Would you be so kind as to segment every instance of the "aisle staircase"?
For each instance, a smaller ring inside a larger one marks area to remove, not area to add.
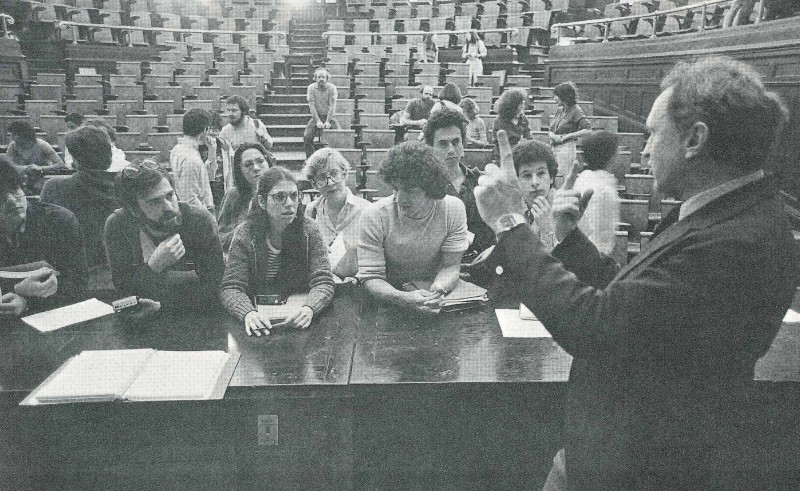
[[[305,160],[303,145],[303,131],[311,116],[306,98],[307,87],[312,81],[314,69],[322,64],[325,57],[326,43],[320,34],[326,30],[325,23],[305,23],[299,22],[293,24],[289,31],[290,54],[286,57],[285,70],[285,77],[272,80],[272,91],[257,108],[257,114],[266,125],[270,134],[275,140],[273,152],[279,164],[292,170],[301,170]]]

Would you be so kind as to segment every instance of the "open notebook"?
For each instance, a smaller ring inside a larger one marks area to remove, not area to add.
[[[487,290],[474,284],[459,279],[454,289],[444,296],[441,308],[441,312],[451,312],[476,307],[488,302]],[[412,283],[406,284],[411,287],[422,290],[428,290],[433,282],[416,280]]]
[[[78,402],[94,402],[119,400],[134,401],[195,400],[221,399],[226,389],[239,358],[239,353],[228,354],[222,351],[159,351],[151,349],[133,349],[129,350],[113,350],[85,351],[71,358],[34,390],[20,405],[29,405]]]

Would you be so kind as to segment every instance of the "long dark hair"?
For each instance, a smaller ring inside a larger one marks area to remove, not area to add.
[[[290,171],[282,167],[276,166],[268,169],[261,177],[258,182],[257,195],[263,196],[264,201],[268,199],[268,194],[275,186],[281,182],[288,181],[297,185],[297,181]],[[271,226],[269,216],[266,211],[259,206],[253,206],[248,215],[247,219],[253,226],[253,235],[258,238],[265,238]],[[284,232],[284,240],[295,231],[296,228],[302,230],[302,225],[304,213],[304,207],[302,203],[298,203],[297,213],[294,220]]]
[[[239,209],[247,207],[253,196],[253,189],[250,183],[245,177],[241,168],[242,160],[242,156],[245,151],[251,149],[256,149],[264,156],[267,161],[269,167],[275,167],[275,162],[274,158],[269,151],[259,143],[245,143],[235,151],[233,159],[233,172],[234,184],[238,192],[238,196],[236,205]]]

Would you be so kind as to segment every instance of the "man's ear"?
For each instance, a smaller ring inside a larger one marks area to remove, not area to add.
[[[708,126],[703,121],[698,121],[693,124],[688,133],[684,141],[685,149],[685,157],[687,160],[698,156],[703,150],[708,142],[709,132]]]

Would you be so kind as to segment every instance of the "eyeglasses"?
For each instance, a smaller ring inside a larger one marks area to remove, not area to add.
[[[286,203],[287,199],[291,199],[293,202],[298,203],[299,193],[298,191],[294,191],[290,193],[280,192],[267,195],[272,198],[273,202],[277,205],[282,205]]]
[[[143,160],[140,164],[136,165],[131,165],[124,168],[122,172],[123,176],[129,178],[134,178],[138,175],[142,168],[146,168],[152,170],[161,170],[160,166],[157,162],[150,160]]]
[[[319,174],[315,175],[314,180],[318,186],[322,186],[326,185],[329,178],[334,184],[339,183],[343,179],[344,175],[343,171],[339,170],[332,170],[327,174]]]
[[[261,157],[263,158],[258,158],[250,160],[243,161],[242,166],[243,170],[250,172],[257,166],[264,167],[267,162],[265,158]]]

